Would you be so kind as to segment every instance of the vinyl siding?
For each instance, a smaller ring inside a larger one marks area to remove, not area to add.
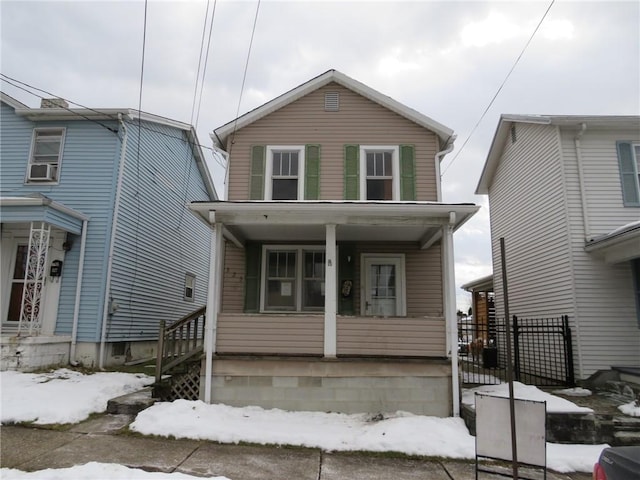
[[[251,145],[297,145],[316,144],[321,146],[320,167],[320,200],[342,200],[344,196],[344,146],[348,144],[371,145],[395,145],[406,144],[415,145],[416,199],[423,201],[437,201],[434,157],[438,150],[438,142],[435,134],[367,99],[337,84],[329,84],[282,108],[236,132],[233,145],[226,145],[230,155],[228,200],[249,200]],[[324,96],[327,91],[340,93],[340,110],[336,112],[324,112]]]
[[[494,287],[496,298],[496,315],[504,316],[504,307],[499,238],[505,237],[510,313],[525,317],[547,317],[563,315],[574,316],[571,268],[569,253],[565,198],[558,133],[555,127],[517,123],[516,128],[517,141],[513,143],[507,138],[499,165],[489,190],[491,214],[491,232],[493,255]]]
[[[78,341],[95,341],[99,339],[104,293],[105,270],[115,179],[116,164],[120,143],[117,135],[94,122],[84,121],[62,121],[32,122],[16,115],[12,107],[2,104],[0,155],[2,159],[2,174],[0,178],[0,196],[23,196],[39,193],[82,213],[90,218],[88,226],[84,275],[82,287],[78,332]],[[66,131],[58,184],[24,184],[32,135],[34,127],[65,127]],[[73,248],[65,254],[55,334],[70,334],[73,317],[80,245],[80,238],[75,236]],[[117,122],[101,122],[113,128],[117,130]]]
[[[310,315],[278,315],[240,314],[223,314],[218,315],[216,349],[217,353],[283,354],[296,355],[323,355],[324,341],[324,316],[320,314]]]
[[[579,324],[575,334],[578,340],[578,376],[583,378],[600,369],[605,369],[613,365],[640,365],[640,332],[637,321],[630,262],[608,265],[584,250],[586,234],[584,226],[583,207],[579,181],[577,157],[574,139],[577,132],[573,130],[562,130],[562,151],[565,168],[575,294],[576,314]],[[616,140],[640,140],[640,133],[633,131],[611,132],[588,128],[581,140],[582,167],[589,225],[589,237],[605,234],[617,227],[640,218],[640,208],[623,207],[619,171],[616,149]]]
[[[339,316],[337,322],[337,355],[407,356],[432,357],[446,357],[446,327],[444,318],[406,318],[350,317]]]
[[[118,307],[107,325],[107,340],[112,341],[157,339],[160,319],[171,322],[206,304],[211,230],[185,207],[189,201],[210,200],[184,132],[171,127],[143,122],[141,130],[136,122],[127,124],[128,141],[113,260],[111,296]],[[195,301],[183,300],[185,273],[196,275]]]

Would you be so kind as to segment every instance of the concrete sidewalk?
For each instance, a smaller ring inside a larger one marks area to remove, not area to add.
[[[475,480],[474,462],[437,459],[408,458],[399,456],[361,453],[328,453],[318,449],[220,444],[207,441],[162,439],[121,433],[133,418],[129,415],[115,415],[105,414],[76,425],[65,431],[17,426],[3,426],[0,431],[0,443],[1,449],[0,466],[28,471],[50,468],[63,468],[91,462],[115,463],[148,471],[179,472],[196,476],[225,476],[233,480],[414,480],[418,479],[439,480]],[[590,474],[561,475],[548,472],[548,480],[590,480]],[[479,478],[484,480],[505,478],[481,472]]]

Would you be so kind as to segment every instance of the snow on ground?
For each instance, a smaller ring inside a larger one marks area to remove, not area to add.
[[[379,420],[365,414],[347,414],[312,412],[288,412],[276,409],[267,410],[257,407],[234,408],[229,406],[179,400],[171,403],[158,403],[140,413],[130,428],[138,433],[236,443],[240,442],[305,446],[334,451],[391,451],[409,454],[473,460],[475,456],[475,441],[460,418],[436,418],[401,412],[390,414]],[[1,372],[2,400],[0,418],[1,422],[32,421],[39,423],[74,423],[86,418],[90,413],[105,411],[108,399],[136,390],[152,382],[152,377],[121,373],[98,373],[87,375],[66,369],[44,374]],[[560,472],[583,471],[589,472],[605,445],[563,445],[547,443],[547,467]],[[53,479],[80,478],[140,478],[137,474],[103,472],[106,466],[88,464],[86,474],[81,471],[52,473],[48,476],[18,477],[19,473],[2,469],[1,478]],[[534,387],[516,383],[515,390],[517,398],[547,401],[547,410],[567,412],[587,411],[564,399],[547,394]],[[473,405],[475,390],[507,397],[507,385],[494,385],[463,391],[463,398]],[[190,478],[171,474],[170,479]]]
[[[630,416],[636,417],[640,417],[640,402],[636,401],[631,401],[633,402],[619,406],[618,409],[623,413]]]
[[[0,469],[0,477],[4,480],[93,480],[98,479],[123,480],[230,480],[226,477],[197,477],[185,474],[177,473],[147,472],[140,469],[130,468],[120,465],[91,462],[86,464],[68,468],[56,469],[48,469],[31,472],[24,472],[19,470],[4,468]]]
[[[315,412],[291,412],[275,409],[267,410],[257,407],[236,408],[217,404],[208,404],[198,401],[177,400],[171,403],[158,403],[139,414],[130,429],[143,434],[236,443],[242,441],[260,444],[295,445],[319,448],[330,451],[390,451],[423,456],[439,456],[449,458],[474,460],[475,456],[475,438],[470,435],[461,418],[439,418],[415,415],[404,412],[397,412],[377,421],[367,414],[346,414]],[[547,443],[547,467],[560,472],[580,471],[590,472],[600,453],[608,445],[563,445]]]
[[[592,395],[592,391],[584,388],[578,387],[574,387],[576,388],[571,388],[558,390],[554,390],[553,393],[567,396],[578,397],[586,397]]]
[[[55,424],[76,423],[87,418],[90,414],[106,410],[108,400],[124,394],[139,390],[145,386],[153,383],[154,378],[146,375],[115,372],[103,372],[87,375],[68,369],[60,369],[52,372],[35,374],[10,371],[0,372],[0,384],[2,388],[0,416],[0,423],[25,422],[33,422],[37,424]]]
[[[552,395],[541,390],[534,386],[522,384],[518,382],[514,382],[514,398],[546,402],[546,411],[556,413],[588,413],[594,411],[586,407],[581,407],[568,400]],[[502,397],[509,397],[508,384],[500,384],[498,385],[487,385],[478,387],[471,389],[463,389],[462,398],[462,403],[475,407],[475,392]]]

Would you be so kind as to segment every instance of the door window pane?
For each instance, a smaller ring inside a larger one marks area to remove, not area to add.
[[[7,321],[12,322],[19,322],[23,296],[24,281],[27,265],[27,261],[28,245],[18,245],[16,254],[14,270],[12,280],[8,312],[7,317]]]

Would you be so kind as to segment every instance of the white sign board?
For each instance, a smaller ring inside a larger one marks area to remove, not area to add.
[[[511,432],[509,398],[475,394],[476,423],[476,456],[513,461],[512,454]],[[515,399],[516,442],[517,448],[517,461],[534,466],[546,467],[546,402]]]

